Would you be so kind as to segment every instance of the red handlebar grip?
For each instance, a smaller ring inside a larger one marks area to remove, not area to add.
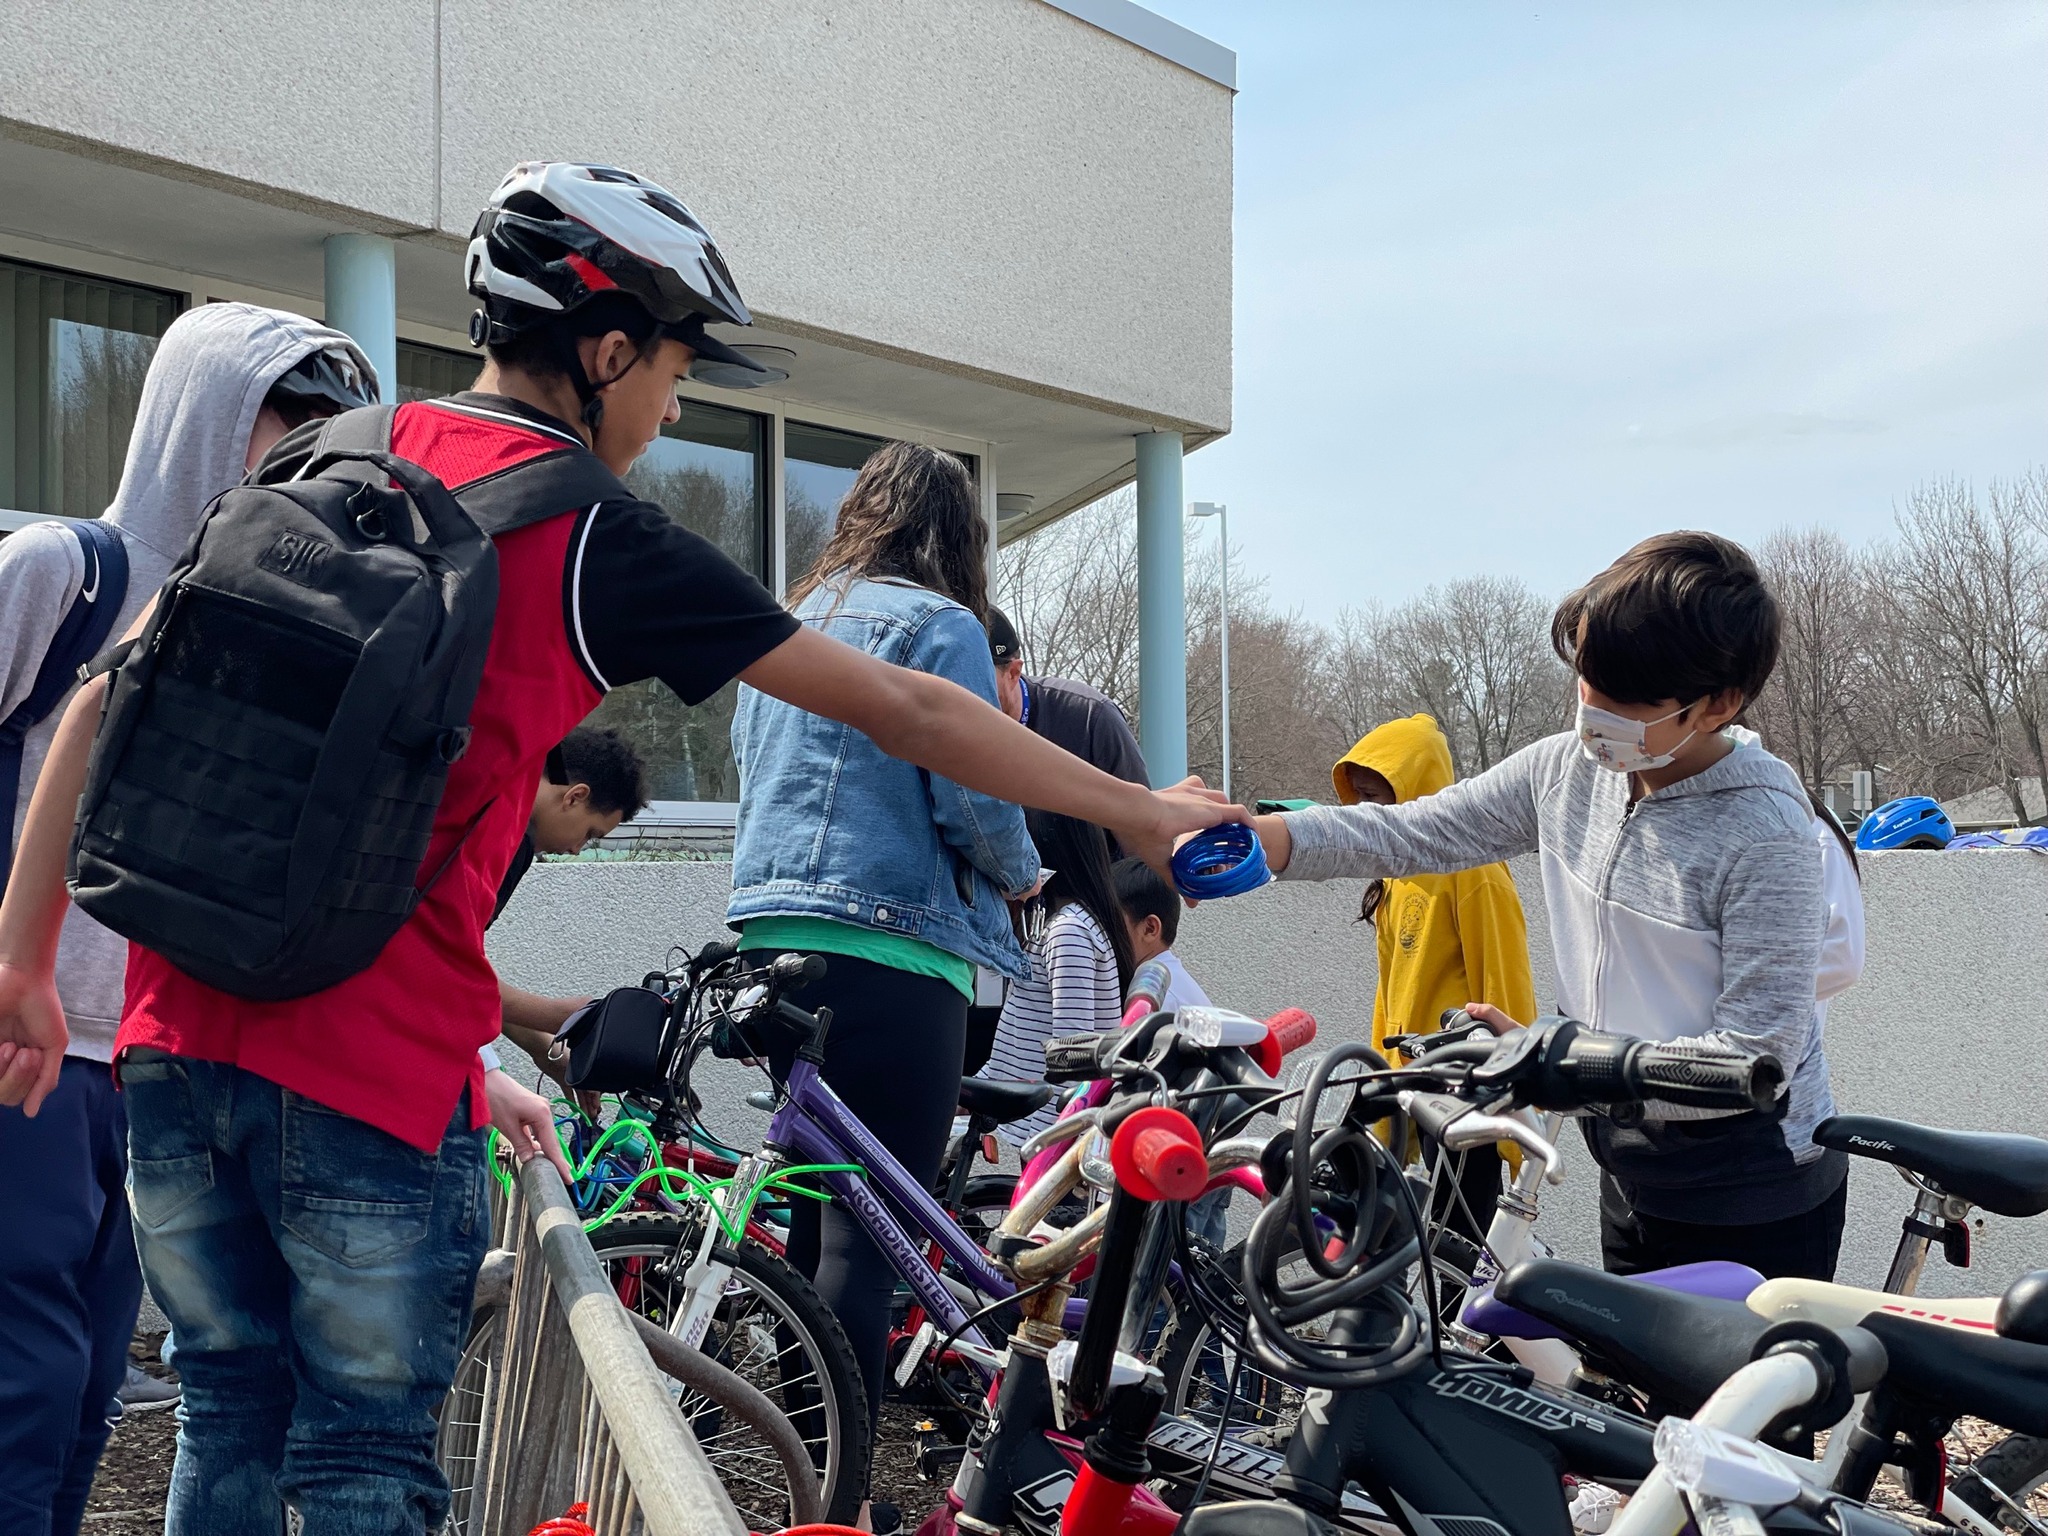
[[[1199,1196],[1207,1183],[1206,1160],[1199,1143],[1185,1140],[1170,1130],[1155,1128],[1139,1132],[1134,1149],[1134,1160],[1138,1168],[1169,1200],[1187,1200]]]
[[[1279,1077],[1285,1055],[1315,1040],[1318,1027],[1315,1018],[1304,1009],[1288,1008],[1266,1020],[1267,1038],[1249,1051],[1253,1058],[1269,1077]]]
[[[1179,1111],[1165,1106],[1149,1106],[1132,1114],[1118,1128],[1111,1142],[1111,1163],[1120,1184],[1127,1193],[1146,1200],[1189,1200],[1198,1197],[1207,1185],[1207,1161],[1202,1142],[1191,1121]]]
[[[1309,1013],[1301,1008],[1288,1008],[1266,1021],[1269,1032],[1279,1045],[1284,1056],[1313,1042],[1318,1034],[1317,1020]]]

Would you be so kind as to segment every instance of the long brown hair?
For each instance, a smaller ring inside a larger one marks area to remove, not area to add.
[[[986,521],[977,505],[972,478],[960,458],[915,442],[891,441],[876,451],[866,462],[840,505],[833,532],[808,571],[792,585],[788,601],[793,608],[823,583],[844,573],[867,578],[888,577],[909,581],[958,602],[985,625],[988,617]]]

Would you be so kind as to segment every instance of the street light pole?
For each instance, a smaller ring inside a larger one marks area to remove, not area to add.
[[[1222,555],[1220,593],[1220,636],[1222,789],[1227,799],[1231,791],[1231,754],[1228,586],[1230,554],[1226,505],[1212,503],[1193,503],[1191,509],[1193,516],[1199,518],[1216,517],[1219,521]]]

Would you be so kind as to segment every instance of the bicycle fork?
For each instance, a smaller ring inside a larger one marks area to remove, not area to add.
[[[670,1331],[693,1349],[701,1347],[732,1274],[734,1266],[717,1258],[717,1239],[727,1223],[743,1231],[756,1191],[765,1179],[773,1176],[776,1164],[773,1159],[750,1153],[740,1159],[730,1182],[707,1197],[712,1210],[703,1227],[695,1253],[682,1279],[683,1304]]]

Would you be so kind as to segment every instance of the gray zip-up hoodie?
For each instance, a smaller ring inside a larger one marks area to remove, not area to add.
[[[1801,1214],[1831,1195],[1846,1172],[1846,1160],[1813,1144],[1812,1129],[1834,1111],[1816,1014],[1815,983],[1826,910],[1809,801],[1794,771],[1749,737],[1713,767],[1631,804],[1628,777],[1592,763],[1570,732],[1534,743],[1483,774],[1411,803],[1310,809],[1286,817],[1294,848],[1283,878],[1386,877],[1458,870],[1538,851],[1556,960],[1558,1011],[1596,1028],[1658,1040],[1693,1038],[1777,1056],[1789,1077],[1781,1115],[1727,1115],[1668,1107],[1631,1129],[1601,1119],[1587,1123],[1596,1154],[1638,1212],[1707,1224],[1756,1223]]]
[[[344,335],[301,316],[242,303],[214,303],[186,312],[161,337],[145,379],[118,492],[102,519],[121,533],[130,565],[126,594],[111,633],[122,635],[159,589],[213,497],[243,479],[249,439],[264,397],[279,377],[314,351],[346,347],[368,379],[375,379],[367,361]],[[51,642],[84,582],[84,559],[77,540],[61,523],[35,524],[0,540],[0,719],[29,694]],[[122,1005],[127,943],[74,908],[65,916],[55,977],[70,1029],[69,1054],[110,1061]],[[70,697],[27,733],[13,828],[18,843],[37,776]]]

